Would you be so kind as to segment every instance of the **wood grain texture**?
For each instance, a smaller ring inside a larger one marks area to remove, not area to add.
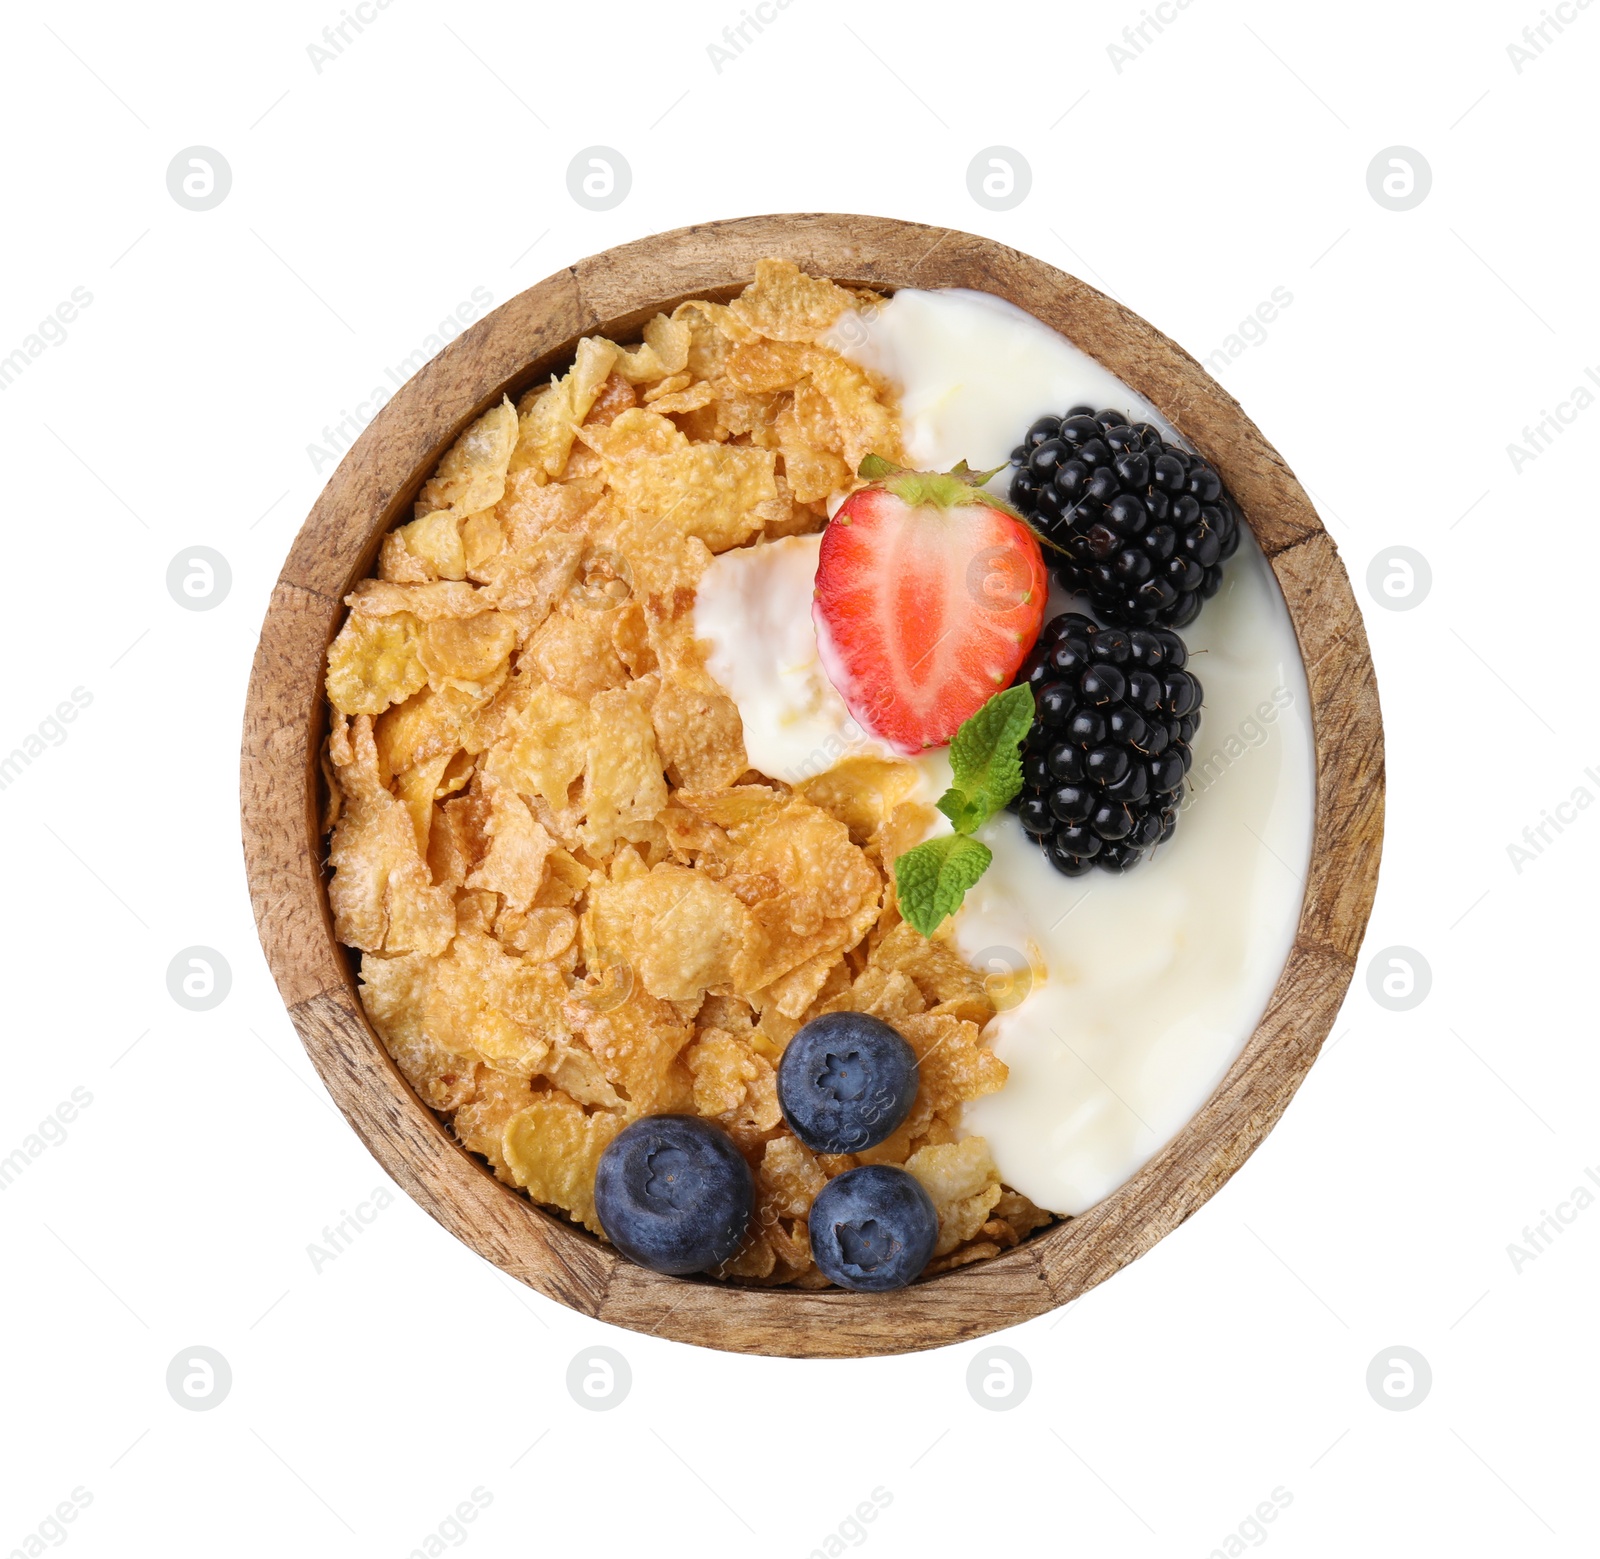
[[[258,932],[297,1032],[342,1112],[387,1171],[451,1233],[519,1280],[592,1318],[708,1347],[774,1355],[842,1357],[901,1352],[963,1341],[1026,1320],[1083,1293],[1150,1248],[1214,1194],[1274,1126],[1319,1051],[1348,986],[1376,887],[1383,822],[1383,734],[1376,682],[1361,618],[1337,551],[1294,475],[1230,396],[1181,348],[1112,299],[1038,260],[972,234],[865,216],[798,214],[707,224],[649,238],[582,261],[514,298],[473,327],[413,377],[357,440],[315,505],[293,545],[262,628],[246,707],[241,768],[242,837]],[[560,366],[585,332],[625,339],[655,312],[691,296],[731,297],[768,255],[856,286],[975,287],[1007,298],[1077,343],[1158,408],[1217,468],[1268,555],[1285,595],[1307,669],[1318,767],[1312,863],[1295,942],[1263,1019],[1210,1099],[1173,1141],[1105,1202],[1002,1255],[886,1295],[754,1289],[653,1275],[499,1183],[413,1094],[362,1013],[349,956],[332,937],[318,829],[318,755],[328,719],[320,688],[324,653],[343,617],[342,596],[370,569],[379,543],[453,439],[489,405]]]

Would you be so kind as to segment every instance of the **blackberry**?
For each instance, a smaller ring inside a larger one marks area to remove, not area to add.
[[[1216,472],[1202,458],[1168,443],[1149,423],[1131,424],[1121,413],[1077,405],[1063,417],[1047,416],[1035,421],[1012,456],[1011,502],[1060,550],[1047,554],[1062,587],[1087,594],[1101,618],[1123,626],[1187,626],[1219,588],[1223,564],[1238,548],[1240,522]]]
[[[1084,614],[1065,613],[1048,622],[1018,676],[1034,689],[1036,718],[1022,746],[1023,789],[1012,805],[1024,828],[1062,874],[1074,878],[1094,868],[1123,872],[1174,833],[1204,691],[1187,667],[1188,651],[1180,635],[1168,628],[1100,627]]]

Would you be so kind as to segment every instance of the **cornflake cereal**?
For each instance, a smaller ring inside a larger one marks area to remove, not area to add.
[[[901,1163],[930,1191],[941,1221],[932,1272],[960,1266],[1014,1245],[1051,1217],[1001,1183],[983,1139],[961,1134],[962,1103],[1000,1088],[1007,1072],[980,1035],[994,1011],[983,980],[943,937],[928,942],[898,917],[891,863],[928,825],[909,764],[855,756],[793,788],[749,768],[737,708],[706,670],[692,634],[695,587],[714,553],[823,528],[828,497],[848,491],[865,453],[899,457],[897,413],[884,386],[819,342],[843,311],[871,300],[773,259],[730,305],[693,300],[649,322],[634,346],[586,337],[566,374],[489,409],[459,437],[420,492],[412,519],[384,539],[375,576],[358,584],[327,661],[330,903],[338,938],[361,953],[362,1002],[416,1092],[499,1177],[600,1235],[592,1194],[597,1161],[622,1126],[647,1113],[692,1112],[718,1122],[745,1153],[757,1180],[757,1212],[747,1243],[719,1275],[748,1283],[825,1286],[810,1257],[806,1215],[826,1180],[860,1163]],[[788,1039],[810,1018],[843,1008],[873,1013],[896,1025],[919,1056],[920,1088],[909,1117],[888,1140],[861,1155],[814,1156],[783,1125],[774,1070]]]

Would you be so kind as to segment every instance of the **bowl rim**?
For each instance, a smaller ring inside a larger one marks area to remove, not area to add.
[[[1190,354],[1120,303],[1043,261],[976,234],[875,216],[798,212],[698,224],[619,245],[554,273],[473,324],[393,394],[345,455],[296,535],[263,621],[244,711],[240,790],[243,851],[260,941],[296,1032],[342,1113],[386,1171],[449,1232],[516,1279],[585,1315],[636,1331],[728,1351],[799,1357],[876,1356],[956,1343],[1022,1322],[1074,1299],[1144,1253],[1218,1191],[1277,1122],[1325,1040],[1350,982],[1377,886],[1384,811],[1384,738],[1374,667],[1349,578],[1305,491],[1238,404]],[[1158,409],[1219,472],[1264,551],[1286,599],[1307,674],[1316,758],[1316,806],[1312,854],[1295,938],[1263,1017],[1205,1104],[1130,1180],[1093,1208],[1001,1254],[883,1295],[741,1286],[652,1274],[505,1185],[457,1142],[401,1075],[361,1009],[350,956],[335,940],[325,886],[318,786],[327,708],[321,685],[325,651],[344,617],[343,596],[370,571],[380,543],[445,450],[476,416],[558,366],[585,333],[627,338],[655,313],[687,298],[732,296],[767,256],[789,259],[809,273],[868,288],[968,286],[1006,298],[1072,340]]]

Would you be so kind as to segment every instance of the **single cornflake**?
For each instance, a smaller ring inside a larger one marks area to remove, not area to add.
[[[821,355],[802,345],[790,345],[758,338],[730,350],[724,366],[724,383],[734,391],[753,397],[761,397],[777,392],[794,390],[810,372],[814,362],[821,360]],[[775,403],[772,421],[775,429],[782,427],[780,420],[793,403]],[[732,399],[725,390],[720,398]]]
[[[743,740],[742,722],[733,700],[706,677],[704,687],[691,686],[671,675],[662,678],[651,705],[651,718],[661,758],[674,785],[692,791],[713,790],[732,785],[749,767]]]
[[[658,314],[643,327],[641,346],[631,351],[618,351],[615,372],[632,384],[650,383],[675,376],[683,372],[687,364],[690,344],[690,330],[685,322]]]
[[[667,803],[667,787],[646,700],[634,687],[624,687],[596,694],[591,703],[592,735],[583,791],[584,823],[582,834],[585,847],[596,856],[605,855],[632,826],[652,820]]]
[[[846,310],[855,307],[855,296],[825,279],[809,277],[791,262],[768,259],[757,262],[755,280],[728,307],[745,326],[774,341],[811,342],[826,332]]]
[[[548,533],[576,530],[603,496],[603,483],[598,480],[549,482],[538,479],[543,474],[529,469],[513,472],[508,479],[506,492],[496,510],[507,547],[513,551],[526,550]]]
[[[479,700],[490,696],[509,675],[509,659],[517,641],[516,626],[507,615],[488,609],[466,618],[434,620],[423,627],[418,653],[430,685],[436,692],[453,688]]]
[[[663,415],[674,415],[698,411],[712,404],[716,398],[715,386],[703,381],[648,400],[650,407]]]
[[[774,1065],[755,1049],[749,1038],[711,1028],[702,1030],[694,1045],[685,1052],[685,1062],[694,1080],[694,1107],[697,1113],[717,1119],[741,1146],[751,1146],[765,1138],[781,1121]]]
[[[347,945],[367,951],[440,953],[448,946],[455,929],[454,907],[448,890],[436,888],[418,846],[417,830],[407,809],[382,782],[370,717],[360,714],[330,749],[344,804],[330,844],[329,862],[334,872],[328,889],[336,936]]]
[[[950,1115],[966,1102],[1000,1090],[1009,1074],[1005,1063],[981,1042],[978,1024],[949,1014],[927,1012],[906,1017],[900,1026],[904,1036],[917,1054],[920,1080],[919,1097],[934,1113]]]
[[[825,400],[838,433],[840,457],[851,472],[857,471],[866,455],[875,453],[892,462],[899,461],[900,447],[897,422],[867,371],[843,358],[830,354],[814,359],[811,370],[812,383]]]
[[[441,1044],[421,1022],[405,1021],[404,1014],[420,1010],[431,978],[432,960],[420,954],[385,958],[368,953],[361,960],[362,1002],[392,1057],[414,1089],[431,1108],[443,1111],[455,1110],[473,1096],[479,1064]]]
[[[582,702],[563,693],[542,680],[531,684],[524,708],[508,722],[506,732],[485,757],[486,772],[502,777],[523,795],[542,797],[558,815],[569,806],[569,791],[583,773],[587,762],[593,723],[591,712]]]
[[[504,398],[463,432],[419,493],[415,512],[420,519],[435,511],[447,511],[460,519],[498,504],[504,490],[506,473],[517,438],[517,415],[509,400]]]
[[[803,446],[780,445],[784,476],[796,500],[803,503],[825,499],[831,494],[848,488],[851,474],[843,459],[832,453]]]
[[[815,1155],[791,1134],[784,1133],[766,1144],[758,1174],[758,1183],[764,1202],[780,1216],[796,1219],[807,1218],[811,1203],[827,1181]]]
[[[723,376],[727,356],[733,346],[754,339],[756,334],[726,305],[700,300],[689,300],[674,309],[673,319],[684,324],[689,331],[689,345],[685,367],[697,380],[713,380]]]
[[[377,580],[398,583],[423,583],[431,581],[435,576],[428,564],[409,550],[402,534],[405,526],[385,536],[381,545],[377,569]]]
[[[565,907],[539,905],[521,910],[508,906],[502,908],[495,921],[494,934],[502,944],[540,962],[551,963],[569,973],[575,969],[578,952],[578,921],[574,912]]]
[[[396,776],[415,766],[440,756],[451,757],[464,746],[463,726],[481,701],[454,688],[437,692],[424,686],[410,697],[379,714],[374,722],[374,735],[383,771]]]
[[[485,889],[499,893],[507,905],[514,910],[526,910],[537,894],[544,874],[546,858],[556,842],[533,816],[527,804],[511,786],[490,778],[485,784],[484,793],[489,810],[486,828],[491,843],[481,861],[466,880],[468,889]]]
[[[1004,1225],[1004,1243],[1015,1244],[1038,1228],[1046,1226],[1055,1221],[1055,1215],[1039,1207],[1028,1198],[1015,1190],[1005,1189],[993,1208],[991,1221],[985,1230],[993,1230],[997,1238],[1003,1232],[994,1226],[998,1223]]]
[[[422,579],[460,581],[466,577],[466,552],[462,537],[462,517],[450,509],[441,507],[401,527],[394,534],[408,555],[420,567]],[[405,573],[414,575],[415,571],[405,568]]]
[[[1000,1178],[983,1137],[971,1136],[951,1145],[923,1147],[906,1159],[905,1168],[918,1179],[933,1201],[939,1214],[940,1230],[934,1256],[944,1256],[979,1233],[1002,1194]]]
[[[886,971],[903,973],[916,985],[927,1007],[977,1023],[981,1029],[995,1014],[995,1004],[988,989],[990,976],[973,969],[961,956],[948,932],[928,939],[902,920],[888,930],[871,952],[871,964]]]
[[[416,619],[407,612],[396,616],[372,618],[351,614],[329,649],[325,688],[332,705],[346,715],[379,715],[391,705],[404,701],[427,684],[427,672],[420,657],[421,629]]]
[[[752,913],[728,888],[703,873],[664,861],[646,874],[592,887],[584,932],[591,945],[606,949],[613,960],[626,964],[652,995],[668,1000],[696,998],[712,987],[742,986],[748,984],[758,933]]]
[[[612,342],[593,337],[580,340],[572,369],[564,376],[525,394],[517,406],[517,439],[509,464],[512,475],[528,471],[536,482],[560,477],[568,460],[576,428],[582,423],[604,387],[621,352]]]
[[[583,421],[585,425],[608,425],[622,412],[639,404],[639,397],[633,386],[620,374],[612,372],[605,382]],[[647,394],[647,398],[661,393],[661,384],[656,384]]]
[[[588,608],[574,603],[546,619],[527,644],[521,660],[562,692],[587,704],[599,693],[622,687],[629,680],[627,669],[612,643],[610,610]]]
[[[624,1123],[622,1116],[604,1111],[586,1113],[581,1104],[563,1092],[553,1090],[539,1095],[509,1118],[503,1130],[501,1150],[510,1178],[535,1200],[561,1208],[596,1234],[602,1233],[593,1200],[594,1175],[601,1155]]]
[[[453,758],[453,754],[441,754],[405,770],[396,776],[393,790],[411,818],[415,835],[418,857],[427,861],[434,813],[434,804]]]

